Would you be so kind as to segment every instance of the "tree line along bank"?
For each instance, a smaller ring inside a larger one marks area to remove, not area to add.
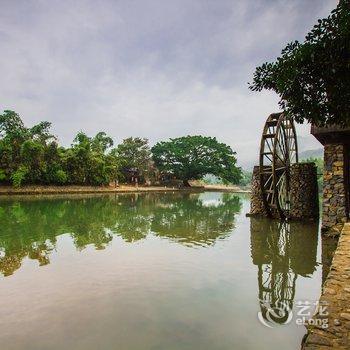
[[[0,184],[18,187],[29,184],[50,185],[85,185],[96,186],[107,185],[113,182],[124,182],[155,183],[162,181],[177,179],[182,181],[185,186],[189,185],[188,181],[201,179],[208,174],[212,174],[224,182],[236,184],[242,179],[242,171],[236,164],[236,154],[228,145],[218,142],[215,137],[193,136],[186,136],[159,142],[151,148],[146,138],[130,137],[115,146],[112,138],[104,132],[98,132],[95,136],[91,137],[82,132],[78,132],[69,148],[59,145],[57,138],[50,132],[51,122],[44,121],[31,127],[26,127],[18,114],[14,111],[6,110],[0,115]]]

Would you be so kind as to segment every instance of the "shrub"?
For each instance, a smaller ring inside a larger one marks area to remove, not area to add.
[[[13,186],[17,188],[20,187],[25,179],[25,178],[28,173],[28,168],[22,165],[11,175],[11,178]]]
[[[62,170],[57,170],[55,174],[54,182],[60,184],[65,184],[67,182],[68,178],[67,174]]]

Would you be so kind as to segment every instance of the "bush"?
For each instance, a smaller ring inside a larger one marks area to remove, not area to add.
[[[68,178],[67,174],[62,170],[57,170],[55,174],[54,182],[60,184],[65,184],[67,182]]]
[[[0,181],[2,181],[6,179],[6,175],[4,171],[5,170],[0,169]]]
[[[11,178],[13,186],[17,188],[20,187],[25,179],[25,178],[28,173],[28,168],[27,168],[24,166],[20,166],[11,176]]]

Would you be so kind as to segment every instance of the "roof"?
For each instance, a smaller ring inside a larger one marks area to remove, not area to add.
[[[318,141],[324,145],[326,144],[343,143],[350,143],[350,127],[343,128],[339,126],[319,127],[312,125],[311,128],[311,133]]]

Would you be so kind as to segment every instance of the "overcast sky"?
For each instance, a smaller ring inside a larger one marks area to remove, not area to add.
[[[163,139],[191,134],[216,136],[220,141],[230,144],[237,153],[239,164],[245,167],[254,163],[257,157],[262,127],[268,114],[278,110],[278,97],[273,93],[254,93],[249,91],[247,83],[251,80],[255,66],[276,57],[287,42],[297,39],[301,41],[317,19],[327,16],[338,0],[165,0],[113,1],[83,0],[79,1],[31,0],[0,0],[0,110],[11,109],[19,113],[28,126],[45,119],[53,123],[53,131],[63,145],[69,145],[77,132],[81,130],[91,135],[105,130],[117,143],[129,136],[148,137],[151,144]],[[308,135],[308,126],[298,129],[303,148],[316,148],[320,146]]]

